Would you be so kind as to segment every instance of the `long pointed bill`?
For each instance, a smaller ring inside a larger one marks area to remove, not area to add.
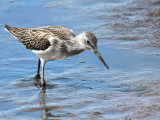
[[[109,67],[103,59],[98,50],[96,49],[93,50],[93,51],[101,61],[107,68],[108,70],[109,68]]]

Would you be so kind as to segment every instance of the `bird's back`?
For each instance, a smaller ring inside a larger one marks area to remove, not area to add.
[[[49,39],[52,37],[53,41],[52,39],[53,43],[55,41],[53,40],[57,38],[61,40],[66,40],[66,41],[71,39],[71,38],[75,37],[74,32],[66,28],[59,26],[48,26],[32,28],[13,27],[9,26],[10,25],[5,25],[5,29],[8,31],[16,38],[22,43],[25,45],[27,49],[34,50],[46,50],[51,44]]]
[[[50,31],[51,33],[58,37],[60,37],[60,38],[65,40],[67,38],[63,38],[63,36],[66,36],[75,37],[75,35],[72,30],[68,29],[64,27],[58,26],[42,26],[44,27],[39,27],[36,29],[42,29]]]

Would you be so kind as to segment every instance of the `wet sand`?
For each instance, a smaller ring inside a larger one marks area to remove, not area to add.
[[[95,120],[159,120],[160,116],[160,79],[159,36],[159,4],[158,0],[150,0],[146,1],[140,0],[103,0],[99,1],[93,0],[88,0],[84,2],[76,1],[53,1],[48,0],[44,2],[42,0],[34,2],[30,0],[25,2],[20,0],[12,1],[2,0],[0,8],[0,52],[1,50],[0,59],[0,89],[1,93],[0,96],[0,118],[6,120],[26,120],[30,119],[37,120],[41,119],[45,120],[50,119],[54,119],[58,120],[65,119],[82,120],[80,119]],[[37,57],[27,49],[2,28],[5,23],[13,26],[34,27],[49,25],[60,25],[72,29],[77,34],[78,34],[84,31],[91,31],[99,38],[98,45],[99,50],[111,69],[107,70],[95,55],[90,51],[86,51],[81,54],[68,59],[49,62],[46,64],[45,77],[47,84],[47,89],[44,91],[37,87],[37,81],[33,79],[37,68]]]

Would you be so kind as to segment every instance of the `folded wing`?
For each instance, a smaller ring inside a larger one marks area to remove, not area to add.
[[[24,28],[16,27],[12,27],[8,25],[5,25],[5,29],[8,31],[24,45],[25,45],[27,49],[36,50],[45,50],[51,45],[49,39],[51,36],[52,38],[52,34],[48,31],[43,29],[31,28]]]

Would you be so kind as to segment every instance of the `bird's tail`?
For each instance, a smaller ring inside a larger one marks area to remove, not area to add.
[[[9,32],[10,32],[10,31],[12,27],[6,24],[5,25],[5,30]]]

